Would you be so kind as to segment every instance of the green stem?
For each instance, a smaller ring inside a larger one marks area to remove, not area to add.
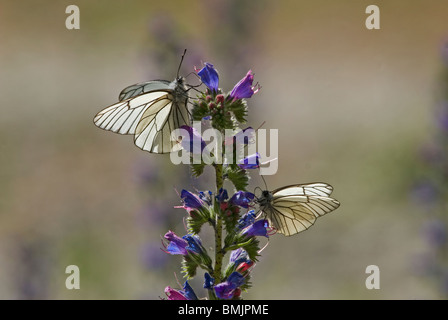
[[[221,278],[222,261],[224,256],[222,248],[222,218],[220,214],[220,208],[215,208],[215,262],[214,275],[215,283],[220,283],[222,279]],[[215,164],[216,177],[216,181],[217,195],[219,191],[223,186],[223,168],[222,164]]]

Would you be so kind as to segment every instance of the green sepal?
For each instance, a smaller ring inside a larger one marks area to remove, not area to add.
[[[202,227],[205,223],[213,221],[211,216],[212,214],[208,208],[202,207],[204,208],[193,210],[191,211],[188,218],[187,219],[187,229],[188,233],[195,234],[199,234],[200,231]]]
[[[226,100],[226,111],[230,111],[238,122],[243,124],[247,122],[246,118],[247,116],[248,110],[246,101],[242,99],[230,100],[229,101],[229,96]]]

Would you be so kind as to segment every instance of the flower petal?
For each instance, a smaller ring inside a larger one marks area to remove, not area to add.
[[[219,76],[216,70],[213,66],[212,64],[206,62],[204,67],[199,71],[197,73],[203,83],[210,89],[216,91],[218,90],[219,82]]]
[[[229,201],[229,202],[233,204],[244,208],[248,208],[250,203],[251,203],[255,196],[253,193],[241,191],[238,191],[233,195]]]
[[[234,99],[238,99],[249,98],[258,91],[260,87],[258,86],[256,90],[254,92],[254,87],[252,87],[254,76],[251,70],[249,70],[245,77],[238,82],[233,89],[230,94],[230,97]]]
[[[169,301],[170,300],[187,300],[187,298],[179,291],[174,289],[169,286],[168,285],[165,289],[165,293],[167,296]]]
[[[198,209],[202,208],[204,204],[202,200],[199,197],[192,193],[184,189],[183,189],[181,193],[181,198],[184,203],[185,207],[192,209]]]
[[[168,247],[167,245],[165,249],[167,253],[174,255],[178,255],[178,254],[182,255],[186,255],[188,253],[186,247],[188,246],[188,242],[178,236],[173,232],[172,231],[168,231],[164,236],[165,239],[169,241]]]
[[[259,168],[260,164],[259,163],[259,159],[260,157],[258,153],[256,153],[251,155],[250,155],[243,159],[238,163],[238,166],[242,169],[254,169]]]
[[[202,138],[200,134],[195,128],[185,125],[184,125],[180,127],[181,131],[180,130],[182,137],[181,144],[182,148],[191,153],[196,154],[202,154],[202,152],[206,146],[205,142]]]

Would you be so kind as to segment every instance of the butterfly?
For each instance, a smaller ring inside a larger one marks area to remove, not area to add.
[[[325,183],[312,183],[308,184],[299,184],[287,186],[270,191],[262,191],[262,195],[256,200],[261,207],[261,211],[265,213],[270,225],[274,227],[279,233],[289,236],[296,234],[307,229],[312,226],[317,218],[330,212],[338,208],[340,204],[337,200],[329,197],[333,190],[333,187]]]
[[[99,112],[94,118],[94,124],[100,128],[106,130],[121,134],[130,134],[134,135],[134,141],[135,145],[143,150],[153,153],[165,153],[176,152],[182,148],[180,142],[175,135],[174,130],[184,125],[190,125],[190,113],[187,106],[188,96],[188,89],[186,83],[185,78],[177,76],[175,80],[171,82],[164,80],[157,80],[131,85],[122,90],[119,96],[119,102],[112,105]]]

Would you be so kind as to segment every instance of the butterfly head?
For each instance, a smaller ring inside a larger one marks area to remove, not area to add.
[[[169,86],[173,91],[175,100],[178,100],[178,102],[185,100],[188,96],[188,89],[186,85],[186,80],[184,77],[178,76],[175,80],[171,82]]]
[[[258,198],[257,201],[260,206],[265,206],[271,202],[273,198],[273,197],[271,192],[267,190],[263,190],[262,193],[261,197]]]

